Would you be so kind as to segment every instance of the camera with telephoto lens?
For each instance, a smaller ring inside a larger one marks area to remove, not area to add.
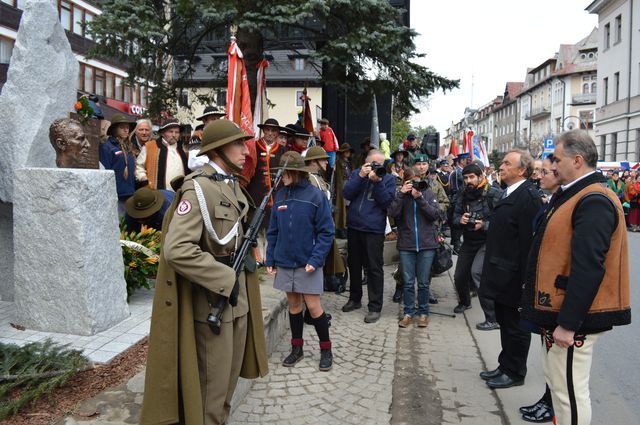
[[[429,188],[429,183],[425,180],[420,180],[418,181],[413,181],[412,184],[415,189],[422,192],[428,188]]]
[[[372,171],[374,171],[375,175],[380,178],[384,177],[387,173],[386,169],[383,164],[381,164],[373,160],[370,164]]]

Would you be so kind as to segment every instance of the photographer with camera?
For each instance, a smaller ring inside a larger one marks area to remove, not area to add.
[[[394,176],[387,174],[384,164],[384,154],[377,150],[371,149],[368,154],[364,164],[359,170],[353,171],[343,190],[344,198],[350,202],[347,217],[348,263],[350,278],[350,292],[349,301],[343,306],[342,311],[348,312],[361,308],[362,288],[362,273],[363,267],[367,268],[367,282],[369,301],[369,312],[364,319],[366,323],[374,323],[379,319],[383,300],[383,250],[385,234],[387,208],[394,198],[396,189]]]
[[[478,289],[482,272],[485,249],[486,236],[493,207],[499,200],[502,194],[501,190],[488,184],[479,165],[472,163],[465,166],[462,171],[464,186],[458,197],[454,208],[453,221],[463,233],[463,242],[459,251],[454,278],[455,285],[459,300],[459,304],[454,309],[454,313],[461,313],[471,308],[470,284],[473,280],[474,287]],[[490,300],[479,297],[480,303],[485,315],[485,321],[476,325],[478,330],[492,330],[498,328],[493,304]]]
[[[414,283],[417,277],[418,287],[418,316],[417,327],[426,327],[428,323],[429,307],[429,286],[431,265],[435,255],[435,251],[439,244],[437,240],[437,222],[440,218],[440,213],[435,193],[430,188],[429,182],[414,174],[413,170],[409,169],[405,173],[406,179],[396,195],[388,210],[389,216],[394,217],[396,221],[398,231],[397,248],[399,252],[403,283],[404,316],[398,323],[399,327],[405,328],[411,325],[415,311],[415,288]]]

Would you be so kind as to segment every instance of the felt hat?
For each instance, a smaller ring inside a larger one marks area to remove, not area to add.
[[[414,156],[412,163],[413,165],[419,162],[428,162],[428,156],[422,153],[416,153]]]
[[[259,124],[258,126],[261,130],[262,129],[265,127],[274,127],[278,129],[280,129],[281,128],[277,120],[276,120],[272,118],[268,118],[263,124]]]
[[[305,161],[309,161],[321,159],[328,159],[329,157],[326,152],[322,147],[318,146],[312,146],[305,152],[304,159]]]
[[[355,151],[354,148],[352,148],[350,144],[346,142],[345,142],[340,145],[338,152],[345,152],[349,151],[353,152]]]
[[[295,151],[286,151],[281,157],[279,163],[279,167],[275,167],[279,169],[281,168],[285,170],[307,172],[311,172],[310,168],[306,166],[305,161],[301,154]]]
[[[151,216],[160,210],[164,202],[164,195],[158,190],[154,190],[147,187],[143,187],[135,191],[133,195],[127,200],[125,205],[126,213],[131,217],[135,219],[143,219]]]
[[[203,121],[204,118],[208,116],[216,116],[221,117],[226,115],[226,111],[222,108],[216,107],[211,105],[206,107],[205,108],[202,115],[196,118],[199,121]]]
[[[132,132],[136,125],[135,121],[129,118],[123,113],[116,113],[111,117],[110,124],[107,130],[107,135],[113,135],[113,131],[114,131],[118,124],[124,123],[129,124],[130,132]]]
[[[163,121],[160,125],[157,132],[162,132],[167,129],[177,127],[177,128],[181,128],[181,126],[178,120],[174,119],[170,119]]]

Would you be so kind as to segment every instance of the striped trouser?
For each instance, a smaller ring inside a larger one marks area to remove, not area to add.
[[[589,385],[590,371],[594,344],[601,334],[578,335],[574,336],[574,346],[567,348],[561,348],[553,343],[552,331],[543,331],[542,338],[543,347],[542,351],[544,372],[546,380],[551,390],[556,425],[588,425],[591,421],[591,407]]]

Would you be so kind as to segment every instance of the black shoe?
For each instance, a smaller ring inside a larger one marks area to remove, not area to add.
[[[486,371],[480,372],[479,376],[484,380],[487,381],[496,377],[502,374],[502,372],[500,368],[499,367],[495,369],[490,371]]]
[[[479,323],[475,325],[478,330],[487,331],[498,329],[500,329],[500,328],[499,324],[495,322],[486,321]]]
[[[509,388],[515,386],[520,386],[524,384],[524,378],[514,379],[510,377],[505,373],[503,373],[491,379],[486,382],[489,387],[493,389],[498,389]]]
[[[428,303],[431,304],[438,304],[438,299],[433,297],[429,297]]]
[[[322,371],[328,371],[332,369],[332,360],[333,358],[331,349],[321,349],[321,353],[319,365],[319,370]]]
[[[374,323],[378,321],[381,315],[381,313],[379,312],[371,312],[367,313],[364,319],[364,322],[367,323]]]
[[[530,413],[526,413],[522,415],[522,419],[528,422],[538,423],[542,423],[549,422],[553,421],[554,416],[554,412],[552,408],[545,402],[539,404],[540,406],[538,410]]]
[[[459,304],[453,309],[454,313],[462,313],[467,310],[472,308],[471,307],[470,305]]]
[[[403,289],[401,288],[396,288],[396,289],[393,295],[392,299],[394,303],[398,303],[401,301],[403,293]]]
[[[303,351],[303,347],[301,346],[292,346],[292,350],[290,354],[283,360],[283,366],[288,367],[292,367],[300,361],[304,356]]]
[[[353,300],[349,300],[342,308],[342,311],[345,312],[350,312],[354,310],[359,309],[363,306],[362,305],[360,302],[354,302]]]
[[[535,404],[526,406],[523,406],[519,408],[519,412],[522,414],[531,414],[538,410],[542,405],[548,406],[548,404],[544,399],[544,398],[539,399]]]

